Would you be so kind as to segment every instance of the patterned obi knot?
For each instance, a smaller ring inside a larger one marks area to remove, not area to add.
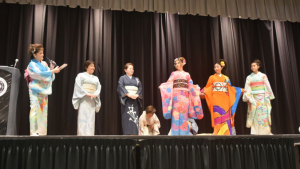
[[[185,79],[178,79],[174,80],[173,88],[188,88],[188,81]]]
[[[213,91],[228,92],[227,83],[221,82],[214,82],[213,85]]]
[[[251,91],[256,91],[265,90],[265,87],[264,82],[252,82],[250,83]]]

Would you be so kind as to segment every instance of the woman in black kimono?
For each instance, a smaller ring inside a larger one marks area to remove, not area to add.
[[[121,104],[122,124],[123,132],[124,135],[138,135],[138,124],[139,124],[138,120],[139,112],[138,107],[138,103],[142,108],[142,101],[141,103],[142,95],[142,86],[141,82],[138,78],[133,76],[134,70],[134,65],[131,63],[126,63],[124,67],[124,70],[126,74],[120,77],[118,83],[118,89],[117,89],[119,97]]]

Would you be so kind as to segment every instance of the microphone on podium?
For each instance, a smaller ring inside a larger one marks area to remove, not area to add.
[[[20,60],[16,59],[15,60],[14,68],[15,68],[17,63],[17,62]]]

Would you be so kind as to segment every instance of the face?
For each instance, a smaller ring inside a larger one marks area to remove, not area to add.
[[[217,74],[221,74],[222,69],[223,69],[220,64],[215,63],[217,64],[214,65],[214,69]]]
[[[174,64],[175,68],[178,70],[182,70],[183,68],[183,63],[181,61],[177,60]]]
[[[43,50],[41,50],[37,52],[38,53],[33,54],[34,58],[40,62],[43,60],[43,55],[44,57]]]
[[[132,65],[129,65],[126,70],[125,68],[124,70],[128,76],[132,76],[134,72],[134,69]]]
[[[260,66],[257,65],[257,63],[252,63],[251,65],[251,69],[253,72],[257,72],[260,67]]]
[[[90,64],[86,69],[87,73],[92,74],[94,73],[95,68],[94,64]]]
[[[154,114],[155,113],[146,113],[146,118],[148,118],[148,119],[152,117]]]

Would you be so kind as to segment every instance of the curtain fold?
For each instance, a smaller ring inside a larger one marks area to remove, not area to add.
[[[37,169],[41,168],[46,169],[89,169],[117,169],[121,168],[128,169],[136,169],[135,148],[137,141],[134,139],[108,139],[86,138],[66,138],[62,139],[58,138],[42,139],[25,139],[19,138],[17,139],[4,139],[0,140],[0,148],[1,152],[0,159],[0,169],[7,169],[17,168],[28,169]]]
[[[294,139],[284,138],[223,138],[225,137],[217,139],[193,138],[159,139],[144,140],[140,142],[142,169],[147,169],[156,168],[160,169],[177,168],[189,168],[193,169],[200,168],[208,169],[213,168],[219,168],[236,169],[241,168],[250,169],[254,168],[275,169],[284,167],[285,168],[295,168],[295,160],[293,140]]]
[[[298,107],[300,92],[300,56],[300,42],[299,38],[300,32],[299,23],[283,22],[277,21],[243,20],[224,17],[213,17],[155,13],[149,12],[136,12],[116,11],[97,9],[87,9],[36,5],[21,5],[0,3],[0,22],[4,24],[0,29],[0,65],[13,65],[16,58],[21,62],[16,66],[23,73],[31,59],[27,52],[30,43],[42,43],[45,48],[45,55],[59,64],[68,63],[67,67],[58,74],[53,84],[53,94],[49,96],[48,123],[48,135],[77,135],[77,112],[73,107],[71,102],[76,74],[84,71],[83,64],[87,59],[92,59],[95,63],[96,69],[94,74],[99,77],[102,87],[101,96],[102,106],[100,112],[96,114],[95,135],[118,135],[122,134],[120,106],[116,91],[119,77],[124,74],[123,65],[128,62],[132,62],[135,66],[134,76],[140,77],[143,87],[143,107],[140,111],[149,105],[153,105],[157,109],[156,113],[161,123],[160,131],[163,136],[170,131],[171,120],[165,120],[162,114],[161,97],[158,87],[161,83],[166,82],[174,69],[174,58],[182,56],[188,60],[184,70],[190,73],[195,84],[199,84],[201,88],[205,86],[210,75],[214,74],[214,63],[219,59],[226,59],[228,66],[226,73],[234,86],[244,87],[245,79],[251,72],[250,63],[255,59],[260,59],[263,64],[259,70],[267,75],[276,98],[272,102],[272,134],[296,134],[300,125],[300,116],[298,112]],[[21,80],[20,85],[17,114],[18,128],[18,135],[29,135],[29,101],[28,90],[25,80]],[[237,110],[235,120],[237,134],[249,134],[250,130],[246,128],[247,104],[240,101]],[[199,133],[212,133],[210,114],[204,99],[202,102],[204,113],[204,118],[196,121],[199,127]]]
[[[207,16],[211,16],[215,17],[219,16],[237,18],[268,20],[274,20],[298,22],[300,21],[299,11],[300,3],[298,0],[264,0],[260,1],[252,0],[229,0],[225,1],[219,0],[134,0],[136,1],[128,0],[56,0],[0,0],[0,2],[27,4],[42,4],[58,6],[68,6],[72,8],[79,6],[82,8],[87,8],[91,7],[94,9],[101,9],[99,8],[107,9],[120,10],[146,12],[144,11],[164,13],[168,12],[172,14],[176,13]]]

